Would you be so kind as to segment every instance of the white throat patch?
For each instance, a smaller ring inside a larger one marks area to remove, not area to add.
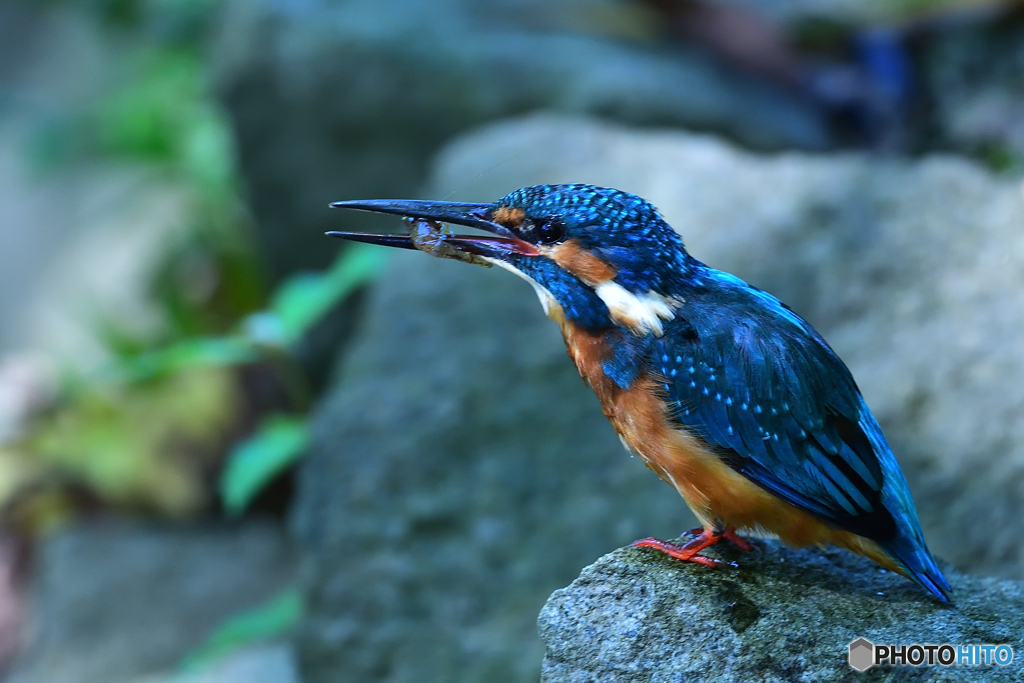
[[[513,273],[531,284],[535,291],[546,315],[550,317],[553,307],[558,308],[560,307],[557,301],[549,291],[532,278],[508,263],[499,259],[488,257],[480,257],[484,260]]]
[[[638,335],[652,334],[657,337],[663,336],[663,321],[672,320],[675,316],[675,307],[679,306],[680,302],[651,291],[639,296],[634,294],[612,280],[607,280],[594,287],[595,293],[607,306],[611,320]],[[562,310],[557,300],[548,290],[524,273],[513,266],[499,259],[487,257],[481,257],[486,261],[513,273],[527,281],[532,285],[543,307],[545,314],[551,317],[553,312]]]
[[[675,316],[673,305],[679,305],[675,301],[652,291],[640,296],[634,294],[612,280],[607,280],[597,285],[595,292],[608,308],[612,320],[618,324],[629,329],[636,335],[652,334],[657,337],[663,336],[663,321],[672,320]]]

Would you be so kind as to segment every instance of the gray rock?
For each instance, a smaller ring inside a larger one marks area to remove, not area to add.
[[[936,602],[901,576],[881,570],[870,561],[840,550],[791,550],[775,541],[761,540],[752,554],[714,548],[706,553],[740,563],[740,568],[716,570],[674,560],[647,549],[624,548],[607,555],[583,571],[577,581],[553,594],[539,616],[539,628],[546,645],[542,682],[559,683],[650,681],[765,681],[769,683],[863,681],[1019,681],[1024,675],[1019,657],[1024,641],[1024,586],[1020,582],[967,576],[946,567],[956,601],[955,608]],[[877,644],[1008,644],[1015,649],[1015,660],[1007,667],[878,667],[859,674],[848,665],[849,644],[860,637]]]
[[[11,683],[112,683],[179,666],[183,657],[203,643],[223,620],[271,598],[296,580],[291,551],[277,525],[259,524],[220,529],[163,529],[131,524],[81,525],[62,533],[42,546],[37,562],[32,620],[34,633],[30,647],[12,675]]]
[[[914,20],[929,21],[946,16],[963,16],[970,17],[987,14],[996,9],[1000,2],[981,2],[974,0],[888,0],[881,1],[864,0],[704,0],[710,4],[739,8],[789,28],[801,29],[816,22],[826,22],[833,25],[856,27],[905,24]],[[1001,4],[1009,5],[1009,1]]]
[[[861,0],[709,0],[709,4],[741,9],[755,15],[785,26],[798,26],[803,23],[815,21],[826,21],[846,25],[862,25],[868,23],[875,23],[881,19],[892,18],[892,13],[898,10],[899,2],[878,3]]]
[[[673,125],[719,131],[755,148],[822,148],[830,142],[824,115],[809,103],[773,85],[725,68],[696,50],[661,48],[653,39],[658,30],[640,4],[610,0],[570,0],[518,2],[507,0],[401,0],[384,6],[373,0],[238,0],[228,5],[217,52],[220,92],[235,121],[243,171],[247,179],[263,250],[276,277],[298,268],[326,265],[330,254],[315,237],[337,226],[338,216],[325,210],[328,201],[351,198],[412,195],[421,188],[430,156],[450,137],[482,122],[539,109],[591,114],[637,124]],[[367,228],[382,225],[368,216],[348,219]]]
[[[998,166],[1009,166],[1019,170],[1024,168],[1024,21],[1019,19],[1014,22],[995,25],[976,23],[962,23],[945,26],[935,31],[926,43],[921,57],[925,86],[934,105],[935,128],[940,143],[952,148],[983,156]]]
[[[127,44],[110,39],[100,18],[84,6],[49,6],[14,0],[0,7],[0,212],[0,354],[30,352],[65,368],[85,371],[111,359],[110,342],[99,329],[98,321],[141,339],[159,339],[168,322],[148,291],[172,244],[180,242],[189,231],[189,200],[182,188],[148,166],[84,161],[62,168],[60,173],[41,173],[33,167],[28,140],[38,141],[46,121],[69,120],[95,106],[123,65]]]
[[[507,273],[401,252],[367,304],[368,318],[343,365],[342,380],[317,412],[313,449],[301,468],[294,522],[295,533],[306,550],[304,577],[308,592],[308,616],[298,639],[300,666],[305,681],[535,681],[543,652],[535,630],[535,616],[552,590],[570,581],[585,564],[612,548],[651,533],[675,535],[695,522],[680,500],[636,459],[628,457],[568,358],[557,329],[544,316],[530,286]]]
[[[293,650],[289,644],[277,642],[261,644],[241,649],[228,655],[199,672],[191,673],[174,673],[149,676],[134,680],[130,683],[299,683],[298,675]]]
[[[626,457],[526,284],[506,274],[402,252],[367,304],[368,318],[343,366],[340,382],[318,411],[314,450],[301,472],[293,530],[306,549],[304,580],[310,596],[310,615],[298,640],[300,665],[306,680],[523,680],[534,677],[541,652],[530,625],[545,594],[607,548],[648,534],[673,535],[690,521],[682,502],[634,459]],[[854,155],[750,155],[712,138],[673,132],[639,132],[583,119],[535,116],[491,126],[452,143],[441,156],[427,196],[442,197],[463,184],[452,198],[488,202],[519,186],[542,182],[595,182],[637,192],[658,204],[698,257],[777,293],[821,329],[851,366],[910,478],[932,549],[962,569],[1007,576],[1024,575],[1024,557],[1016,536],[1024,479],[1024,370],[1017,351],[1024,327],[1024,204],[1018,187],[954,156],[906,162]]]
[[[906,472],[932,549],[962,570],[1014,578],[1024,578],[1024,549],[1017,539],[1024,499],[1024,367],[1019,347],[1024,335],[1024,200],[1020,184],[994,176],[971,162],[951,156],[933,156],[914,162],[848,154],[811,155],[796,153],[762,156],[739,151],[715,139],[675,132],[640,132],[584,120],[536,116],[491,126],[453,142],[440,157],[430,196],[444,197],[450,188],[465,185],[452,200],[490,201],[517,187],[544,182],[587,182],[630,190],[653,201],[680,232],[693,255],[778,295],[820,330],[851,368]],[[534,154],[514,156],[521,149],[539,150]],[[508,160],[478,178],[479,171]]]

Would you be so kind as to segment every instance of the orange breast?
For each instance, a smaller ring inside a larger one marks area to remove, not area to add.
[[[657,377],[647,376],[641,378],[628,390],[623,390],[605,375],[600,364],[610,351],[603,339],[571,324],[556,310],[551,315],[561,327],[568,351],[583,378],[599,397],[605,414],[626,444],[660,477],[676,489],[705,527],[720,529],[731,527],[775,534],[783,541],[795,546],[830,543],[867,556],[885,567],[903,573],[874,541],[831,526],[773,495],[727,465],[703,439],[677,426],[670,421]]]

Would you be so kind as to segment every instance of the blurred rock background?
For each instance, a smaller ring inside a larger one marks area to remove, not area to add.
[[[9,0],[0,7],[0,670],[11,682],[536,680],[543,654],[535,623],[543,601],[597,557],[641,535],[673,536],[692,524],[684,505],[620,447],[526,285],[503,274],[328,242],[325,229],[395,228],[395,221],[331,213],[325,204],[343,198],[404,196],[490,201],[521,185],[574,181],[611,185],[643,195],[659,206],[697,257],[774,292],[817,326],[850,365],[905,467],[932,549],[964,572],[1024,579],[1017,532],[1024,501],[1024,363],[1018,350],[1024,331],[1024,16],[1017,3],[992,0],[757,0],[406,0],[386,4],[354,0]]]

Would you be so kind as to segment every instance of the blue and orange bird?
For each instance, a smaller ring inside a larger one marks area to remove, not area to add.
[[[683,545],[647,538],[633,545],[654,548],[674,558],[714,567],[722,563],[699,552],[725,538],[746,551],[752,547],[735,530],[774,534],[792,546],[833,544],[861,554],[913,581],[946,603],[951,590],[925,543],[909,488],[894,456],[847,367],[808,323],[770,294],[695,259],[686,252],[681,237],[645,199],[619,190],[580,184],[523,187],[492,204],[399,200],[342,201],[331,206],[400,215],[410,220],[410,235],[385,235],[333,232],[328,234],[350,240],[429,251],[435,255],[505,268],[532,283],[548,316],[559,324],[570,356],[626,446],[681,495],[703,526]],[[490,235],[461,236],[440,230],[439,222],[481,229]]]

